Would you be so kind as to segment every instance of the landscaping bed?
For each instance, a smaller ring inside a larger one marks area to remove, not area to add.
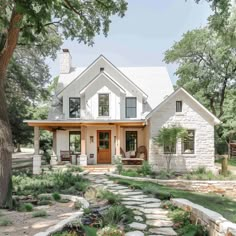
[[[81,176],[82,170],[81,168],[70,166],[63,170],[57,170],[45,171],[40,175],[32,175],[31,170],[23,171],[15,171],[13,175],[13,209],[10,210],[0,209],[0,235],[33,235],[37,232],[39,232],[53,225],[57,224],[57,222],[67,218],[76,213],[83,205],[79,204],[83,199],[82,197],[90,185],[90,181]]]

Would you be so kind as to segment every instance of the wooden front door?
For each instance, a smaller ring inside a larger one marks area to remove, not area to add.
[[[99,130],[98,132],[97,130],[97,163],[100,164],[110,164],[111,162],[111,131],[109,130],[102,130],[104,131]]]

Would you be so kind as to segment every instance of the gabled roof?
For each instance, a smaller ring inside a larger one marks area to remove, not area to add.
[[[100,55],[97,59],[90,64],[87,68],[77,75],[78,76],[73,78],[70,83],[66,84],[61,90],[59,88],[59,92],[56,94],[59,95],[68,87],[72,85],[75,81],[79,80],[82,76],[83,75],[91,68],[100,60],[102,59],[104,60],[114,68],[119,73],[127,79],[136,89],[142,93],[144,97],[148,97],[148,95],[132,81],[125,75],[105,57],[102,55]],[[65,78],[66,81],[68,76],[69,78],[71,73],[67,74],[65,74],[61,77]],[[59,77],[59,82],[57,83],[61,84],[60,83],[64,84],[64,80],[63,82]],[[80,69],[79,71],[81,71]]]
[[[83,94],[87,88],[91,86],[94,82],[102,76],[104,76],[106,78],[117,87],[124,93],[126,92],[123,87],[122,87],[110,77],[107,73],[103,71],[104,72],[101,72],[91,81],[80,91],[80,94]]]
[[[154,113],[158,111],[169,101],[174,97],[180,93],[183,93],[190,99],[202,110],[212,119],[215,125],[219,124],[222,122],[206,108],[199,102],[190,94],[184,89],[185,88],[180,87],[171,94],[161,103],[149,113],[146,117],[146,119],[149,119]]]

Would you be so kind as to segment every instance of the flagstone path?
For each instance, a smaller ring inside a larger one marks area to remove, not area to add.
[[[178,234],[172,229],[173,223],[171,219],[167,217],[168,211],[161,208],[161,200],[154,198],[149,195],[145,194],[141,191],[134,190],[122,185],[114,183],[113,181],[108,180],[107,176],[102,174],[98,175],[89,174],[87,177],[94,183],[93,187],[99,187],[104,188],[116,194],[120,194],[122,197],[122,204],[128,208],[132,209],[135,215],[135,221],[130,224],[129,225],[132,231],[125,234],[125,236],[142,236],[146,235],[153,236],[174,236]]]

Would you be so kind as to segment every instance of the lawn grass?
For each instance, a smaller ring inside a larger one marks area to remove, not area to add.
[[[220,196],[215,194],[209,194],[197,193],[188,191],[180,190],[173,188],[165,186],[162,186],[158,184],[147,182],[142,182],[136,181],[117,178],[110,178],[113,180],[119,183],[120,184],[132,186],[133,188],[142,189],[146,190],[148,185],[149,192],[155,194],[155,196],[159,196],[164,198],[168,198],[168,196],[171,196],[175,198],[183,198],[187,199],[192,202],[203,206],[209,209],[217,212],[227,219],[235,223],[236,223],[236,201],[233,200],[227,197]]]
[[[232,159],[228,159],[228,165],[233,166],[235,166],[236,168],[236,158],[230,158]],[[221,158],[215,161],[217,163],[222,163],[222,162],[224,158]]]

